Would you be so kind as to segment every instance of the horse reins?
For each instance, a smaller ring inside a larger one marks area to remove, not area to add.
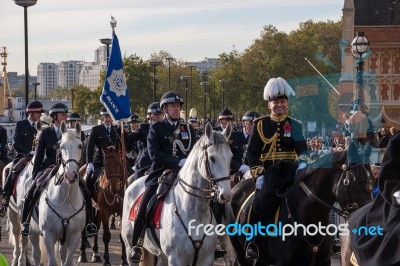
[[[214,144],[212,143],[202,145],[203,153],[203,160],[205,165],[206,173],[206,180],[208,181],[209,189],[195,187],[189,184],[185,181],[179,177],[178,181],[184,191],[190,195],[201,198],[206,199],[212,199],[213,201],[217,201],[217,194],[218,188],[216,187],[217,183],[226,180],[230,180],[230,176],[214,179],[209,162],[207,149]],[[175,185],[173,188],[173,197],[175,206],[174,211],[184,229],[185,229],[186,233],[192,244],[195,252],[192,264],[194,266],[197,264],[198,257],[200,249],[207,234],[204,234],[201,240],[195,240],[190,236],[187,228],[183,220],[180,215],[178,210],[174,191]],[[207,195],[200,195],[190,192],[185,186],[189,187],[191,189],[207,193]],[[210,224],[212,223],[213,215],[210,209]]]
[[[307,186],[302,180],[299,184],[308,197],[312,198],[321,204],[332,210],[347,221],[351,210],[356,209],[360,206],[356,203],[348,203],[343,210],[329,204],[314,194]],[[350,166],[344,163],[341,167],[342,172],[340,177],[338,181],[335,186],[334,193],[335,194],[343,179],[343,184],[345,187],[346,194],[346,198],[349,199],[348,202],[351,202],[350,183],[349,174],[350,176],[349,170],[356,166]],[[308,246],[312,248],[313,256],[311,265],[315,264],[317,253],[318,253],[326,235],[325,234],[317,245],[310,243],[306,237],[304,238]],[[371,179],[369,173],[363,164],[362,166],[367,176],[367,183],[366,187],[367,191],[370,191],[371,184]],[[286,207],[288,211],[288,217],[293,223],[295,222],[291,213],[290,207],[289,206],[287,196],[285,199],[286,203]]]

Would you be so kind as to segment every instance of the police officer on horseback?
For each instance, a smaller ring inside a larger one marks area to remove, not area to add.
[[[170,91],[164,94],[160,101],[160,106],[165,115],[163,120],[150,125],[149,134],[147,140],[147,145],[150,156],[153,160],[150,172],[145,182],[146,189],[143,195],[135,222],[132,243],[133,248],[131,250],[129,259],[134,262],[138,262],[141,260],[142,252],[143,238],[146,227],[145,215],[148,203],[156,192],[158,187],[158,179],[166,169],[173,169],[176,171],[183,166],[189,153],[195,144],[195,137],[193,128],[189,125],[180,121],[180,113],[184,101],[178,93]]]
[[[163,113],[161,110],[159,102],[153,102],[148,106],[147,113],[147,117],[149,124],[141,124],[140,129],[142,136],[143,140],[142,145],[139,152],[138,158],[135,165],[135,172],[132,178],[135,180],[145,175],[150,168],[152,161],[148,152],[147,145],[147,139],[150,125],[160,121],[163,119]]]
[[[67,120],[68,107],[62,103],[56,103],[49,109],[49,115],[52,119],[52,125],[42,130],[38,142],[33,164],[32,178],[33,180],[24,202],[24,206],[22,216],[22,222],[21,235],[29,235],[30,231],[30,221],[33,209],[40,197],[43,187],[45,187],[47,180],[44,181],[35,179],[40,176],[49,168],[53,168],[58,164],[57,157],[58,149],[62,134],[60,128],[61,122]],[[89,223],[86,229],[89,236],[97,234],[96,226],[93,223],[90,213],[88,219]],[[86,189],[81,187],[85,200],[91,199],[87,197]],[[37,184],[40,181],[42,184]]]
[[[68,128],[75,128],[76,122],[80,122],[81,120],[79,113],[75,112],[71,112],[73,113],[68,114],[67,118]],[[83,131],[81,131],[81,139],[82,143],[85,143],[85,135]]]
[[[147,135],[144,135],[144,132],[139,128],[141,120],[140,119],[136,114],[132,114],[129,120],[130,129],[126,135],[126,146],[127,160],[129,167],[133,167],[135,163],[136,158],[139,153],[142,148],[143,150],[143,143],[146,141]]]
[[[2,206],[0,206],[0,217],[4,216],[9,203],[9,200],[12,193],[12,186],[17,175],[14,171],[13,168],[18,162],[21,158],[28,156],[33,156],[34,152],[34,140],[37,133],[36,124],[39,120],[43,111],[43,105],[39,101],[35,101],[28,104],[26,110],[28,117],[24,120],[16,122],[16,127],[13,136],[14,150],[15,148],[16,153],[15,157],[4,187],[3,195]]]
[[[102,121],[101,125],[94,126],[91,130],[88,140],[87,147],[86,162],[87,160],[86,179],[86,184],[88,188],[92,191],[98,174],[103,166],[103,159],[102,146],[105,145],[109,146],[114,145],[118,143],[120,146],[120,137],[114,126],[112,123],[112,118],[105,107],[103,107],[100,113]]]
[[[253,129],[254,122],[253,122],[255,119],[260,117],[260,116],[257,112],[253,111],[248,111],[243,115],[242,119],[242,123],[243,127],[241,131],[242,132],[242,136],[244,139],[244,149],[243,160],[243,164],[247,166],[247,167],[242,167],[241,172],[245,172],[250,169],[248,168],[248,163],[246,158],[247,152],[247,148],[250,136]]]
[[[280,202],[277,197],[272,180],[265,174],[271,166],[281,160],[285,160],[294,161],[298,158],[299,164],[298,169],[304,168],[309,160],[307,149],[307,144],[302,133],[302,124],[296,120],[287,115],[288,107],[288,96],[295,93],[288,83],[282,78],[272,78],[268,82],[264,90],[264,98],[268,103],[268,108],[271,112],[270,116],[265,116],[254,120],[254,128],[250,136],[247,153],[247,158],[252,176],[256,184],[256,190],[254,200],[265,182],[264,187],[268,196],[269,202],[265,205],[269,208],[262,210],[258,210],[253,207],[250,214],[250,224],[256,224],[261,214],[265,217],[267,223],[273,223],[276,211]],[[259,258],[259,251],[256,242],[256,238],[252,238],[251,242],[246,242],[246,259],[252,260]]]

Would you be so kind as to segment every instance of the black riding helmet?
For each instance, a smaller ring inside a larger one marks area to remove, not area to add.
[[[147,110],[147,114],[155,114],[162,113],[159,102],[154,102],[149,105]]]
[[[261,116],[256,112],[254,111],[248,111],[243,115],[242,120],[243,121],[252,121],[257,118]]]
[[[67,121],[80,121],[80,115],[78,113],[74,112],[72,113],[70,113],[67,118]]]
[[[57,113],[68,113],[68,108],[65,104],[61,103],[56,103],[50,108],[49,112],[49,116],[53,118],[52,119],[56,120],[57,118]]]
[[[170,92],[165,93],[161,98],[160,102],[160,106],[161,110],[165,110],[164,109],[165,104],[172,103],[180,103],[181,107],[182,106],[184,102],[183,99],[178,93],[170,91]]]
[[[38,101],[34,101],[30,103],[29,103],[26,108],[26,112],[28,113],[33,112],[38,112],[42,113],[44,111],[43,108],[43,104]]]
[[[218,117],[219,121],[221,119],[233,120],[233,117],[234,119],[232,112],[228,109],[226,108],[220,112]]]
[[[136,122],[140,123],[140,119],[136,114],[132,114],[134,115],[131,115],[129,122],[130,123]]]

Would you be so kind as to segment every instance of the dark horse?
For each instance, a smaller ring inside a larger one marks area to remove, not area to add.
[[[296,171],[296,166],[292,163],[286,162],[276,163],[266,174],[275,181],[278,195],[281,199],[280,203],[279,220],[283,226],[287,225],[302,224],[308,229],[308,225],[325,226],[329,225],[329,214],[331,209],[347,219],[349,213],[367,203],[372,199],[371,194],[374,181],[368,161],[369,154],[358,153],[358,148],[353,144],[349,147],[349,152],[345,151],[328,154],[309,165],[307,169],[300,170],[295,177],[294,181],[289,182]],[[255,265],[330,265],[330,258],[335,230],[339,229],[335,228],[328,230],[323,230],[324,235],[318,233],[312,236],[310,234],[305,236],[303,230],[298,229],[297,236],[292,235],[285,238],[279,235],[275,237],[257,236],[256,241],[260,251],[260,257]],[[250,180],[244,180],[235,186],[231,203],[232,210],[235,217],[239,217],[239,223],[245,223],[247,218],[242,205],[254,190],[254,182]],[[252,261],[245,260],[244,241],[244,236],[233,235],[231,240],[237,254],[239,265],[253,265]],[[263,186],[253,202],[255,208],[259,209],[261,214],[260,221],[263,225],[262,211],[268,202],[263,193]],[[333,206],[336,201],[340,204],[340,209]],[[309,232],[315,232],[311,226]],[[285,178],[283,173],[288,173]]]
[[[110,217],[113,215],[122,217],[123,201],[126,181],[124,176],[123,167],[119,146],[119,145],[113,146],[103,146],[102,149],[104,160],[104,167],[100,174],[99,178],[95,184],[95,191],[93,191],[92,197],[96,203],[98,210],[96,216],[96,225],[98,229],[102,223],[103,227],[104,257],[103,255],[104,261],[103,265],[111,265],[109,259],[109,243],[111,238],[111,234],[109,226]],[[81,254],[79,258],[79,262],[87,262],[85,250],[86,246],[86,236],[83,232],[82,237]],[[94,262],[101,262],[101,260],[97,254],[98,250],[97,235],[94,240],[93,251],[94,252],[92,260]],[[122,244],[121,265],[128,265],[126,254],[126,249],[120,234],[120,241]]]

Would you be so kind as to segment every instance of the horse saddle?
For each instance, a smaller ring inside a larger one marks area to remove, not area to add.
[[[157,198],[157,194],[154,194],[149,203],[148,203],[145,220],[148,227],[153,227],[156,229],[160,229],[161,227],[160,221],[162,212],[163,205],[164,201],[163,198]],[[138,196],[138,197],[133,204],[130,210],[129,217],[128,215],[128,220],[133,221],[135,220],[139,211],[140,206],[144,192]]]
[[[41,175],[36,178],[37,188],[41,190],[45,188],[47,186],[48,182],[48,177],[52,177],[58,170],[59,169],[59,165],[50,165],[45,169]]]
[[[28,156],[24,157],[22,157],[14,166],[12,170],[13,173],[15,174],[19,174],[31,160],[34,157]]]
[[[254,196],[255,192],[252,192],[247,198],[242,205],[240,209],[236,218],[236,222],[240,224],[250,224],[252,220],[251,221],[251,217],[253,205]],[[275,217],[274,222],[275,225],[278,225],[279,220],[279,216],[280,208],[279,206],[275,213]],[[275,236],[273,234],[269,236]]]
[[[173,169],[168,169],[163,172],[163,173],[159,178],[159,184],[156,195],[157,195],[157,199],[163,198],[170,189],[178,173],[178,171]]]

